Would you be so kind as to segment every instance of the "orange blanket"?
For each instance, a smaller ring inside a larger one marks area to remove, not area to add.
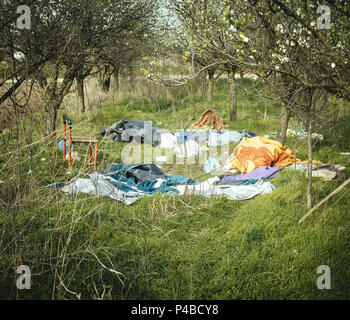
[[[197,129],[204,126],[209,126],[214,129],[218,130],[222,130],[228,127],[223,124],[222,120],[219,115],[215,110],[211,109],[207,109],[202,115],[199,121],[193,123],[188,129]]]
[[[244,138],[237,146],[234,150],[235,157],[232,161],[232,166],[242,172],[240,173],[247,173],[261,166],[276,166],[285,167],[293,163],[301,163],[302,161],[296,157],[291,149],[277,141],[258,136],[251,138]],[[321,163],[317,161],[312,163]]]

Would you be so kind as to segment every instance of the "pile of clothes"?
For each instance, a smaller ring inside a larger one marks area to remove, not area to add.
[[[210,178],[202,182],[196,181],[181,175],[166,175],[161,171],[161,167],[153,163],[140,163],[129,166],[122,164],[117,164],[106,170],[89,174],[89,179],[78,178],[73,182],[63,187],[62,191],[68,194],[85,193],[100,196],[108,196],[116,200],[123,201],[127,206],[133,203],[138,199],[145,196],[150,196],[157,192],[163,193],[198,195],[209,197],[214,196],[223,195],[232,200],[244,200],[249,199],[259,194],[264,194],[272,192],[274,188],[270,182],[265,182],[261,179],[252,179],[239,183],[233,184],[229,182],[221,181],[219,177]]]
[[[296,162],[302,162],[296,158],[292,150],[278,141],[273,140],[259,136],[248,139],[244,138],[234,150],[233,152],[235,156],[232,161],[233,168],[236,168],[243,173],[247,173],[261,166],[284,167]]]
[[[307,161],[302,161],[296,157],[290,148],[277,141],[263,137],[257,136],[249,139],[244,138],[233,151],[232,162],[231,168],[236,169],[242,173],[236,176],[232,176],[228,175],[223,177],[222,180],[228,180],[232,181],[245,179],[244,180],[254,179],[256,178],[265,179],[275,177],[276,173],[283,168],[287,168],[305,171],[307,176],[307,169],[308,165]],[[330,163],[324,164],[319,161],[312,161],[312,176],[322,178],[326,180],[345,178],[345,175],[340,171],[346,168]]]
[[[166,129],[161,129],[154,125],[151,121],[141,120],[122,120],[101,131],[96,134],[104,136],[111,140],[133,143],[143,143],[148,144],[162,148],[172,148],[176,156],[180,158],[191,157],[199,155],[203,146],[208,147],[216,147],[240,142],[245,137],[252,137],[256,134],[249,132],[240,132],[227,130],[221,119],[215,110],[207,109],[203,114],[200,120],[192,124],[187,131],[182,131],[174,133]]]
[[[152,195],[157,192],[163,193],[199,195],[209,197],[219,195],[223,195],[232,200],[242,200],[249,199],[259,194],[265,194],[273,191],[274,187],[270,182],[264,180],[275,177],[278,172],[285,168],[307,171],[307,161],[302,161],[298,159],[290,148],[277,141],[248,132],[229,131],[215,110],[209,108],[202,115],[199,121],[195,122],[185,131],[174,133],[168,130],[158,128],[149,121],[141,120],[122,120],[103,130],[99,134],[106,136],[110,139],[124,142],[145,143],[162,148],[172,148],[176,157],[191,157],[199,155],[203,147],[207,148],[239,143],[223,166],[215,158],[208,158],[204,165],[204,172],[216,174],[216,176],[200,182],[182,175],[167,175],[163,173],[160,166],[152,162],[144,163],[137,163],[129,166],[122,164],[117,164],[107,170],[91,173],[87,179],[80,178],[63,187],[63,191],[69,194],[82,192],[99,196],[108,196],[129,205],[135,202],[139,198]],[[346,168],[329,163],[325,164],[318,161],[313,161],[312,172],[313,176],[329,180],[346,177],[341,171]],[[296,132],[289,128],[288,134],[304,136],[305,132]],[[221,169],[224,173],[218,173]],[[231,174],[241,172],[237,175]]]
[[[122,120],[118,122],[113,124],[109,127],[104,129],[96,134],[108,137],[108,139],[123,142],[152,144],[152,145],[156,146],[160,144],[160,137],[162,133],[168,133],[171,131],[158,128],[151,121],[141,120]]]
[[[189,128],[189,130],[203,128],[203,127],[207,127],[218,130],[222,130],[227,128],[227,126],[223,124],[223,122],[217,111],[216,111],[212,109],[207,109],[201,116],[201,117],[198,121],[193,123]]]

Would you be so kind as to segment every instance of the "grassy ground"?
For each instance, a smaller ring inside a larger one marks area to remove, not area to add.
[[[300,225],[298,221],[306,212],[306,179],[304,173],[284,170],[271,180],[276,189],[270,194],[245,201],[230,201],[223,197],[205,198],[194,196],[175,196],[158,194],[138,200],[135,204],[128,206],[110,199],[84,195],[68,196],[57,190],[43,188],[50,183],[60,181],[67,182],[78,176],[83,177],[92,170],[87,165],[87,146],[75,147],[82,160],[74,162],[70,175],[56,147],[60,137],[62,125],[59,121],[59,136],[44,139],[40,134],[40,113],[36,125],[27,119],[16,128],[1,136],[0,179],[0,227],[0,298],[5,299],[200,299],[350,299],[350,226],[348,189],[337,195]],[[139,119],[152,120],[158,127],[174,130],[188,127],[208,106],[204,99],[190,88],[174,92],[175,100],[163,93],[158,100],[160,110],[152,103],[135,96],[114,96],[83,116],[74,110],[76,99],[69,96],[60,112],[65,111],[72,117],[75,135],[92,135],[121,119]],[[246,130],[261,135],[270,135],[278,129],[279,104],[247,94],[251,91],[249,80],[239,82],[239,121],[229,121],[227,86],[223,81],[219,82],[214,95],[215,107],[231,130]],[[324,141],[314,146],[314,159],[345,165],[347,177],[350,173],[348,158],[339,154],[348,150],[349,125],[346,120],[350,106],[341,101],[334,101],[326,118],[331,119],[334,114],[340,114],[343,119],[339,127],[316,126],[316,132],[324,134]],[[98,169],[105,169],[121,161],[121,152],[125,144],[100,138]],[[340,185],[342,181],[328,181],[313,179],[313,200],[315,204]],[[16,290],[16,267],[23,264],[31,268],[31,290]],[[321,264],[331,268],[331,290],[319,290],[315,284],[319,275],[316,271]],[[288,137],[286,144],[294,150],[298,158],[307,159],[307,144]],[[203,164],[188,165],[188,177],[204,179]],[[163,165],[164,173],[186,174],[184,164]],[[301,125],[292,118],[291,126],[300,129]]]

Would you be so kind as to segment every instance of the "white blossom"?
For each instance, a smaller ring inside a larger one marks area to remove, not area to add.
[[[249,40],[249,38],[245,36],[242,34],[241,33],[240,37],[243,41],[247,43]]]
[[[238,31],[237,30],[235,26],[234,25],[230,25],[229,29],[234,32]]]

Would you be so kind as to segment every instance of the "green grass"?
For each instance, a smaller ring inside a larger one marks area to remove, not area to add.
[[[0,252],[0,299],[76,299],[76,293],[84,299],[350,299],[350,259],[348,247],[350,240],[350,226],[348,189],[334,197],[301,224],[297,222],[306,212],[306,179],[304,173],[284,170],[271,180],[276,189],[270,194],[259,196],[247,201],[231,201],[223,197],[207,198],[196,196],[178,196],[158,194],[138,200],[135,204],[128,206],[110,199],[84,195],[66,195],[60,191],[42,188],[53,181],[68,181],[76,176],[84,177],[92,169],[87,166],[87,147],[79,146],[75,147],[82,161],[75,162],[69,176],[56,146],[60,138],[43,140],[29,148],[16,149],[18,145],[23,146],[27,143],[23,132],[28,132],[28,126],[22,125],[20,136],[13,130],[1,136],[1,153],[13,152],[0,157],[0,201]],[[101,107],[81,116],[74,110],[74,97],[67,98],[58,118],[64,110],[72,117],[75,135],[91,135],[122,119],[150,119],[155,125],[172,130],[181,128],[178,103],[174,114],[171,102],[164,97],[159,97],[160,113],[155,105],[145,100],[127,98],[105,101]],[[240,82],[238,99],[239,121],[229,121],[227,85],[221,79],[215,88],[214,105],[231,130],[246,130],[261,135],[270,135],[277,130],[279,109],[276,103],[248,95],[242,88],[249,88],[249,81]],[[314,147],[314,159],[348,166],[344,173],[350,174],[347,157],[339,154],[349,144],[344,140],[349,129],[345,121],[337,133],[340,142],[333,139],[333,133],[326,129],[317,132],[325,135],[325,140]],[[185,129],[208,107],[203,98],[196,93],[183,89],[179,92]],[[105,169],[121,161],[121,152],[125,144],[106,140],[100,137],[98,169]],[[328,181],[313,179],[313,202],[318,202],[340,185],[342,181]],[[15,271],[20,263],[30,266],[32,274],[32,290],[17,290],[15,284],[18,275]],[[331,290],[319,290],[315,284],[319,275],[316,271],[319,265],[328,265],[331,269]],[[299,158],[306,159],[307,147],[305,142],[289,138],[286,144],[294,150]],[[203,165],[193,164],[188,167],[188,175],[193,178],[203,176]],[[165,173],[185,174],[184,166],[180,164],[162,166]],[[350,106],[338,100],[336,108],[345,108],[348,115]],[[33,142],[40,138],[33,128]],[[293,128],[301,126],[292,119]],[[108,268],[120,272],[119,276]],[[265,108],[268,117],[264,119]]]

